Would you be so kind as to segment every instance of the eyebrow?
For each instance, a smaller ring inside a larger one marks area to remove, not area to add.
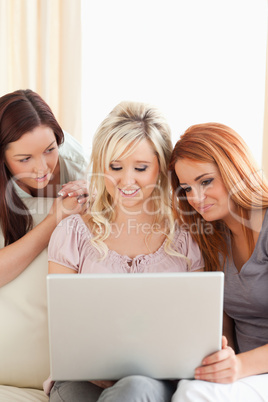
[[[16,157],[19,156],[21,157],[22,156],[31,156],[31,154],[16,154],[12,156]],[[46,147],[45,151],[50,148],[52,144],[55,144],[53,143],[57,140],[54,140],[53,142]]]
[[[211,174],[213,173],[205,173],[201,175],[196,177],[194,180],[195,182],[199,180],[203,177],[207,175]],[[187,185],[187,183],[180,183],[180,185]]]
[[[134,162],[137,163],[143,163],[146,164],[144,163],[149,164],[153,163],[150,161],[141,161],[137,160],[137,161]],[[114,160],[109,163],[120,163],[124,160],[116,159],[118,160]]]

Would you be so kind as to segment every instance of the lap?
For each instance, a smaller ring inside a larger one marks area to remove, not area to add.
[[[172,381],[163,381],[157,380],[143,376],[130,376],[121,379],[112,386],[104,390],[89,382],[82,381],[66,382],[57,381],[52,388],[50,395],[50,401],[53,402],[110,402],[114,401],[115,402],[171,402],[171,398],[176,389],[176,387]]]
[[[99,397],[102,393],[103,389],[89,382],[85,381],[56,381],[50,393],[50,402],[85,402],[83,401],[92,402],[97,402]]]
[[[114,386],[107,389],[102,393],[98,401],[99,402],[109,402],[113,401],[118,402],[148,402],[146,401],[155,402],[171,402],[171,397],[175,391],[176,387],[173,382],[169,381],[162,381],[143,376],[137,376],[132,376],[126,377],[118,381]]]
[[[178,387],[172,398],[172,402],[251,402],[268,402],[268,374],[262,374],[243,378],[233,383],[227,384],[221,384],[195,380],[182,380],[178,383]]]

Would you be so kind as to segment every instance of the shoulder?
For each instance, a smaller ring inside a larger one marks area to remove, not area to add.
[[[59,153],[61,157],[62,158],[66,161],[70,163],[87,166],[89,162],[89,157],[88,153],[84,150],[81,144],[73,137],[68,133],[64,130],[64,140],[63,144],[59,146]]]
[[[257,262],[261,262],[265,260],[267,264],[268,252],[268,209],[266,209],[262,224],[261,230],[260,232],[256,243],[254,252],[252,256],[254,257],[255,256],[257,260]]]
[[[69,216],[61,221],[57,226],[51,235],[48,247],[48,251],[50,256],[57,255],[62,252],[68,252],[78,250],[85,244],[90,243],[91,233],[79,214]]]
[[[77,215],[72,215],[67,217],[60,222],[55,229],[52,234],[49,243],[55,245],[60,248],[64,245],[67,247],[71,247],[76,244],[77,246],[86,242],[91,238],[91,233],[89,229],[82,219],[80,215],[76,214]]]
[[[176,249],[178,249],[185,248],[187,245],[189,241],[190,236],[191,237],[189,232],[185,230],[178,227],[177,227],[175,231],[174,236],[172,243]]]
[[[263,221],[263,225],[262,225],[264,230],[267,230],[268,228],[268,207],[265,212],[264,218]]]
[[[80,215],[72,215],[62,220],[53,232],[48,245],[48,260],[73,269],[78,272],[82,266],[85,258],[89,258],[93,259],[94,255],[94,250],[92,250],[92,246],[90,240],[91,235],[89,230]]]
[[[85,223],[80,214],[75,214],[67,217],[60,222],[54,232],[57,230],[60,233],[64,232],[67,236],[76,234],[77,235],[84,235],[84,234],[89,237],[91,237],[91,233],[88,227]]]
[[[196,243],[189,232],[181,228],[177,228],[174,235],[173,246],[174,250],[184,255],[191,260],[191,270],[193,270],[200,269],[204,267],[204,263],[202,255],[197,243]]]

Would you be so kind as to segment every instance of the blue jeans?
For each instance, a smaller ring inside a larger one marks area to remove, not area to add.
[[[66,382],[58,381],[56,382],[53,387],[50,394],[50,401],[53,402],[171,402],[172,396],[176,389],[177,383],[166,380],[157,380],[142,376],[130,376],[122,379],[117,382],[110,388],[103,389],[89,382],[83,381],[64,381]]]

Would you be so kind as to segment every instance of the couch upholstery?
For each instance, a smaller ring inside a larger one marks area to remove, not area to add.
[[[0,336],[0,402],[28,402],[49,401],[42,389],[43,381],[49,376],[49,352],[47,318],[46,283],[47,267],[47,249],[45,249],[27,268],[20,276],[0,289],[0,321],[1,325]],[[24,200],[33,215],[35,224],[39,223],[46,215],[53,201],[52,199],[29,199]],[[1,235],[0,245],[3,246],[3,236]]]

